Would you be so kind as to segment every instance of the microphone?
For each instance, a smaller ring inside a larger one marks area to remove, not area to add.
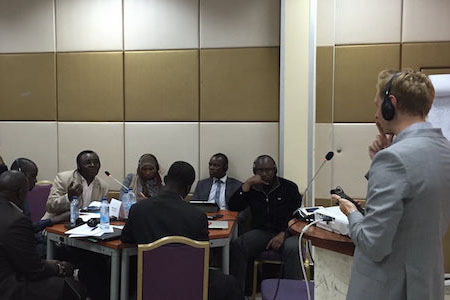
[[[325,157],[320,166],[315,173],[313,177],[309,182],[306,188],[303,193],[303,198],[306,199],[306,192],[307,192],[317,176],[321,169],[327,161],[329,161],[333,158],[334,154],[334,152],[333,151],[329,151],[325,156]],[[302,208],[298,208],[298,209],[294,211],[293,215],[295,216],[300,213],[300,209]]]
[[[125,190],[126,191],[128,191],[129,188],[122,184],[120,181],[113,177],[109,171],[105,171],[105,174],[109,177],[110,177],[115,181],[121,185]]]

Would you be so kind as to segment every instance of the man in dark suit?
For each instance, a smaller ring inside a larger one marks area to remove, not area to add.
[[[227,156],[221,153],[217,153],[212,156],[209,162],[209,171],[210,177],[199,181],[197,184],[192,200],[198,200],[218,203],[219,209],[228,209],[228,202],[229,200],[236,190],[238,190],[242,183],[238,180],[227,176],[228,164],[228,160]]]
[[[144,244],[153,242],[163,237],[176,235],[183,236],[196,240],[203,241],[209,240],[208,223],[206,215],[202,212],[183,200],[189,192],[192,184],[195,178],[195,172],[192,166],[185,162],[177,161],[169,168],[167,176],[164,177],[165,186],[159,196],[155,197],[148,201],[141,201],[133,205],[130,211],[128,220],[122,232],[121,240],[124,242],[133,243]],[[243,299],[235,279],[215,270],[210,270],[208,287],[209,299],[222,299],[226,300],[237,299]]]
[[[72,276],[73,268],[71,264],[66,262],[41,260],[37,251],[33,227],[30,220],[22,213],[23,204],[28,190],[29,184],[25,175],[18,171],[6,171],[0,175],[0,291],[1,299],[71,299],[65,288],[65,280],[60,277]]]

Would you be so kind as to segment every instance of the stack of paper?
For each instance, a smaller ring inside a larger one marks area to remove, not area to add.
[[[82,237],[99,236],[103,235],[105,233],[111,233],[114,231],[112,226],[110,225],[108,229],[107,230],[103,230],[98,226],[94,227],[90,227],[86,224],[84,224],[79,226],[65,232],[65,234],[68,234],[70,238],[71,237]]]

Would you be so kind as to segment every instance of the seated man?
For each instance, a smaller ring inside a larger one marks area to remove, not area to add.
[[[292,218],[292,214],[301,204],[302,197],[299,192],[296,184],[288,180],[276,176],[277,171],[275,161],[269,155],[261,155],[254,161],[253,170],[255,175],[249,178],[231,198],[228,204],[229,210],[241,211],[250,205],[252,216],[252,229],[233,241],[231,245],[230,271],[238,280],[243,290],[245,289],[245,283],[248,261],[256,257],[266,249],[281,250],[282,258],[284,265],[282,274],[284,278],[293,279],[299,279],[301,274],[298,246],[298,236],[290,236],[288,229],[288,221]]]
[[[79,153],[76,159],[77,166],[77,170],[65,171],[57,174],[52,186],[50,194],[47,201],[47,211],[43,218],[44,219],[48,219],[66,212],[70,210],[70,203],[75,195],[77,197],[81,207],[87,207],[91,201],[101,201],[103,196],[104,198],[108,191],[108,186],[103,180],[97,177],[101,164],[98,156],[94,151],[86,150]]]
[[[33,228],[31,222],[22,212],[23,205],[28,189],[28,179],[19,171],[6,171],[0,175],[0,291],[1,299],[72,299],[71,295],[65,293],[70,291],[61,277],[72,276],[73,268],[71,264],[66,262],[41,260],[37,252]]]
[[[228,210],[227,204],[230,198],[241,185],[242,183],[238,180],[227,176],[228,164],[228,159],[223,153],[217,153],[212,156],[209,162],[209,171],[210,177],[202,180],[198,181],[192,200],[209,201],[207,202],[217,203],[220,209]]]
[[[121,241],[129,243],[133,243],[144,244],[153,242],[163,237],[176,235],[183,236],[196,240],[203,241],[209,240],[208,226],[208,222],[205,214],[199,210],[183,200],[188,193],[195,178],[195,172],[192,166],[186,162],[178,161],[169,168],[167,176],[164,177],[165,186],[159,196],[154,197],[151,201],[142,201],[138,202],[131,207],[129,218],[122,232]],[[222,299],[226,300],[239,299],[243,299],[236,280],[232,277],[215,270],[210,269],[208,291],[209,294],[208,299]]]

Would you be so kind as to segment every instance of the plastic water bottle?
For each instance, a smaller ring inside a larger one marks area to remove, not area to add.
[[[130,189],[128,190],[129,200],[129,209],[127,210],[130,210],[131,206],[136,203],[136,196],[132,189]]]
[[[70,223],[71,227],[75,227],[76,225],[76,221],[79,217],[80,211],[79,205],[78,198],[77,196],[74,196],[73,199],[70,204]]]
[[[105,231],[109,229],[110,222],[109,215],[109,205],[107,199],[104,197],[102,200],[100,207],[100,229],[103,231]]]
[[[124,214],[124,218],[126,219],[128,218],[128,214],[130,205],[129,204],[130,200],[128,192],[128,191],[129,190],[125,191],[122,197],[122,206]]]

